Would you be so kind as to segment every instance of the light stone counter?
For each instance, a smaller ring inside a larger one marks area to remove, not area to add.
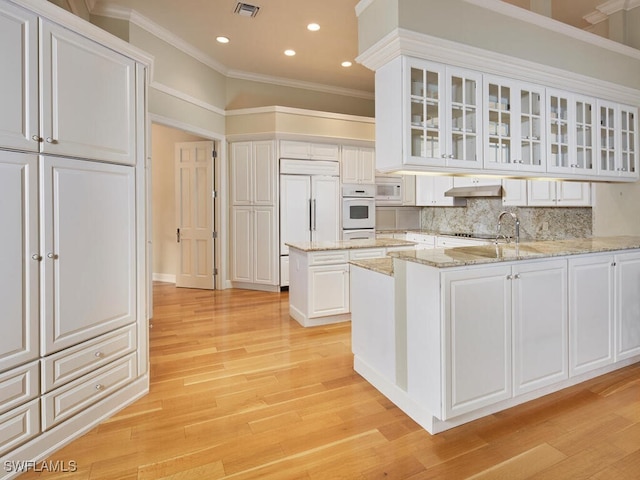
[[[378,273],[393,277],[393,259],[389,257],[379,258],[367,259],[363,260],[351,261],[350,264]]]
[[[581,239],[529,242],[525,242],[518,245],[512,243],[506,244],[474,246],[390,252],[389,256],[403,260],[440,268],[459,267],[461,266],[533,259],[561,256],[636,249],[640,248],[640,236],[617,236],[613,237],[597,237]]]
[[[324,242],[306,242],[286,243],[287,247],[306,252],[338,250],[345,250],[375,248],[402,247],[413,248],[417,243],[400,239],[359,239],[357,240],[323,241]]]

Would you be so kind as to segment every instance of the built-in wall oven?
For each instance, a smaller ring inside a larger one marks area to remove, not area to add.
[[[375,238],[375,185],[344,184],[342,188],[342,221],[343,239],[368,238]]]

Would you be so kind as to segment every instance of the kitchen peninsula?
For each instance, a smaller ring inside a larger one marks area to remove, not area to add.
[[[357,261],[352,266],[352,320],[354,368],[358,372],[430,433],[436,433],[640,361],[640,237],[604,237],[584,239],[391,252],[393,260]]]
[[[399,239],[363,239],[336,241],[287,243],[289,250],[289,273],[290,277],[289,293],[290,315],[303,326],[307,327],[350,320],[350,261],[383,257],[393,251],[415,248],[415,242]]]

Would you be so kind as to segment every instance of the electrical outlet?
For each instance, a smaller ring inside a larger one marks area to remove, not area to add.
[[[549,229],[549,225],[547,221],[544,221],[542,224],[542,230],[544,231],[548,231]]]

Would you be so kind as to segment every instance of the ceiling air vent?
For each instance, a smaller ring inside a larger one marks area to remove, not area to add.
[[[234,13],[238,14],[242,16],[251,17],[255,17],[258,13],[260,7],[252,5],[246,3],[238,2],[235,8]]]

